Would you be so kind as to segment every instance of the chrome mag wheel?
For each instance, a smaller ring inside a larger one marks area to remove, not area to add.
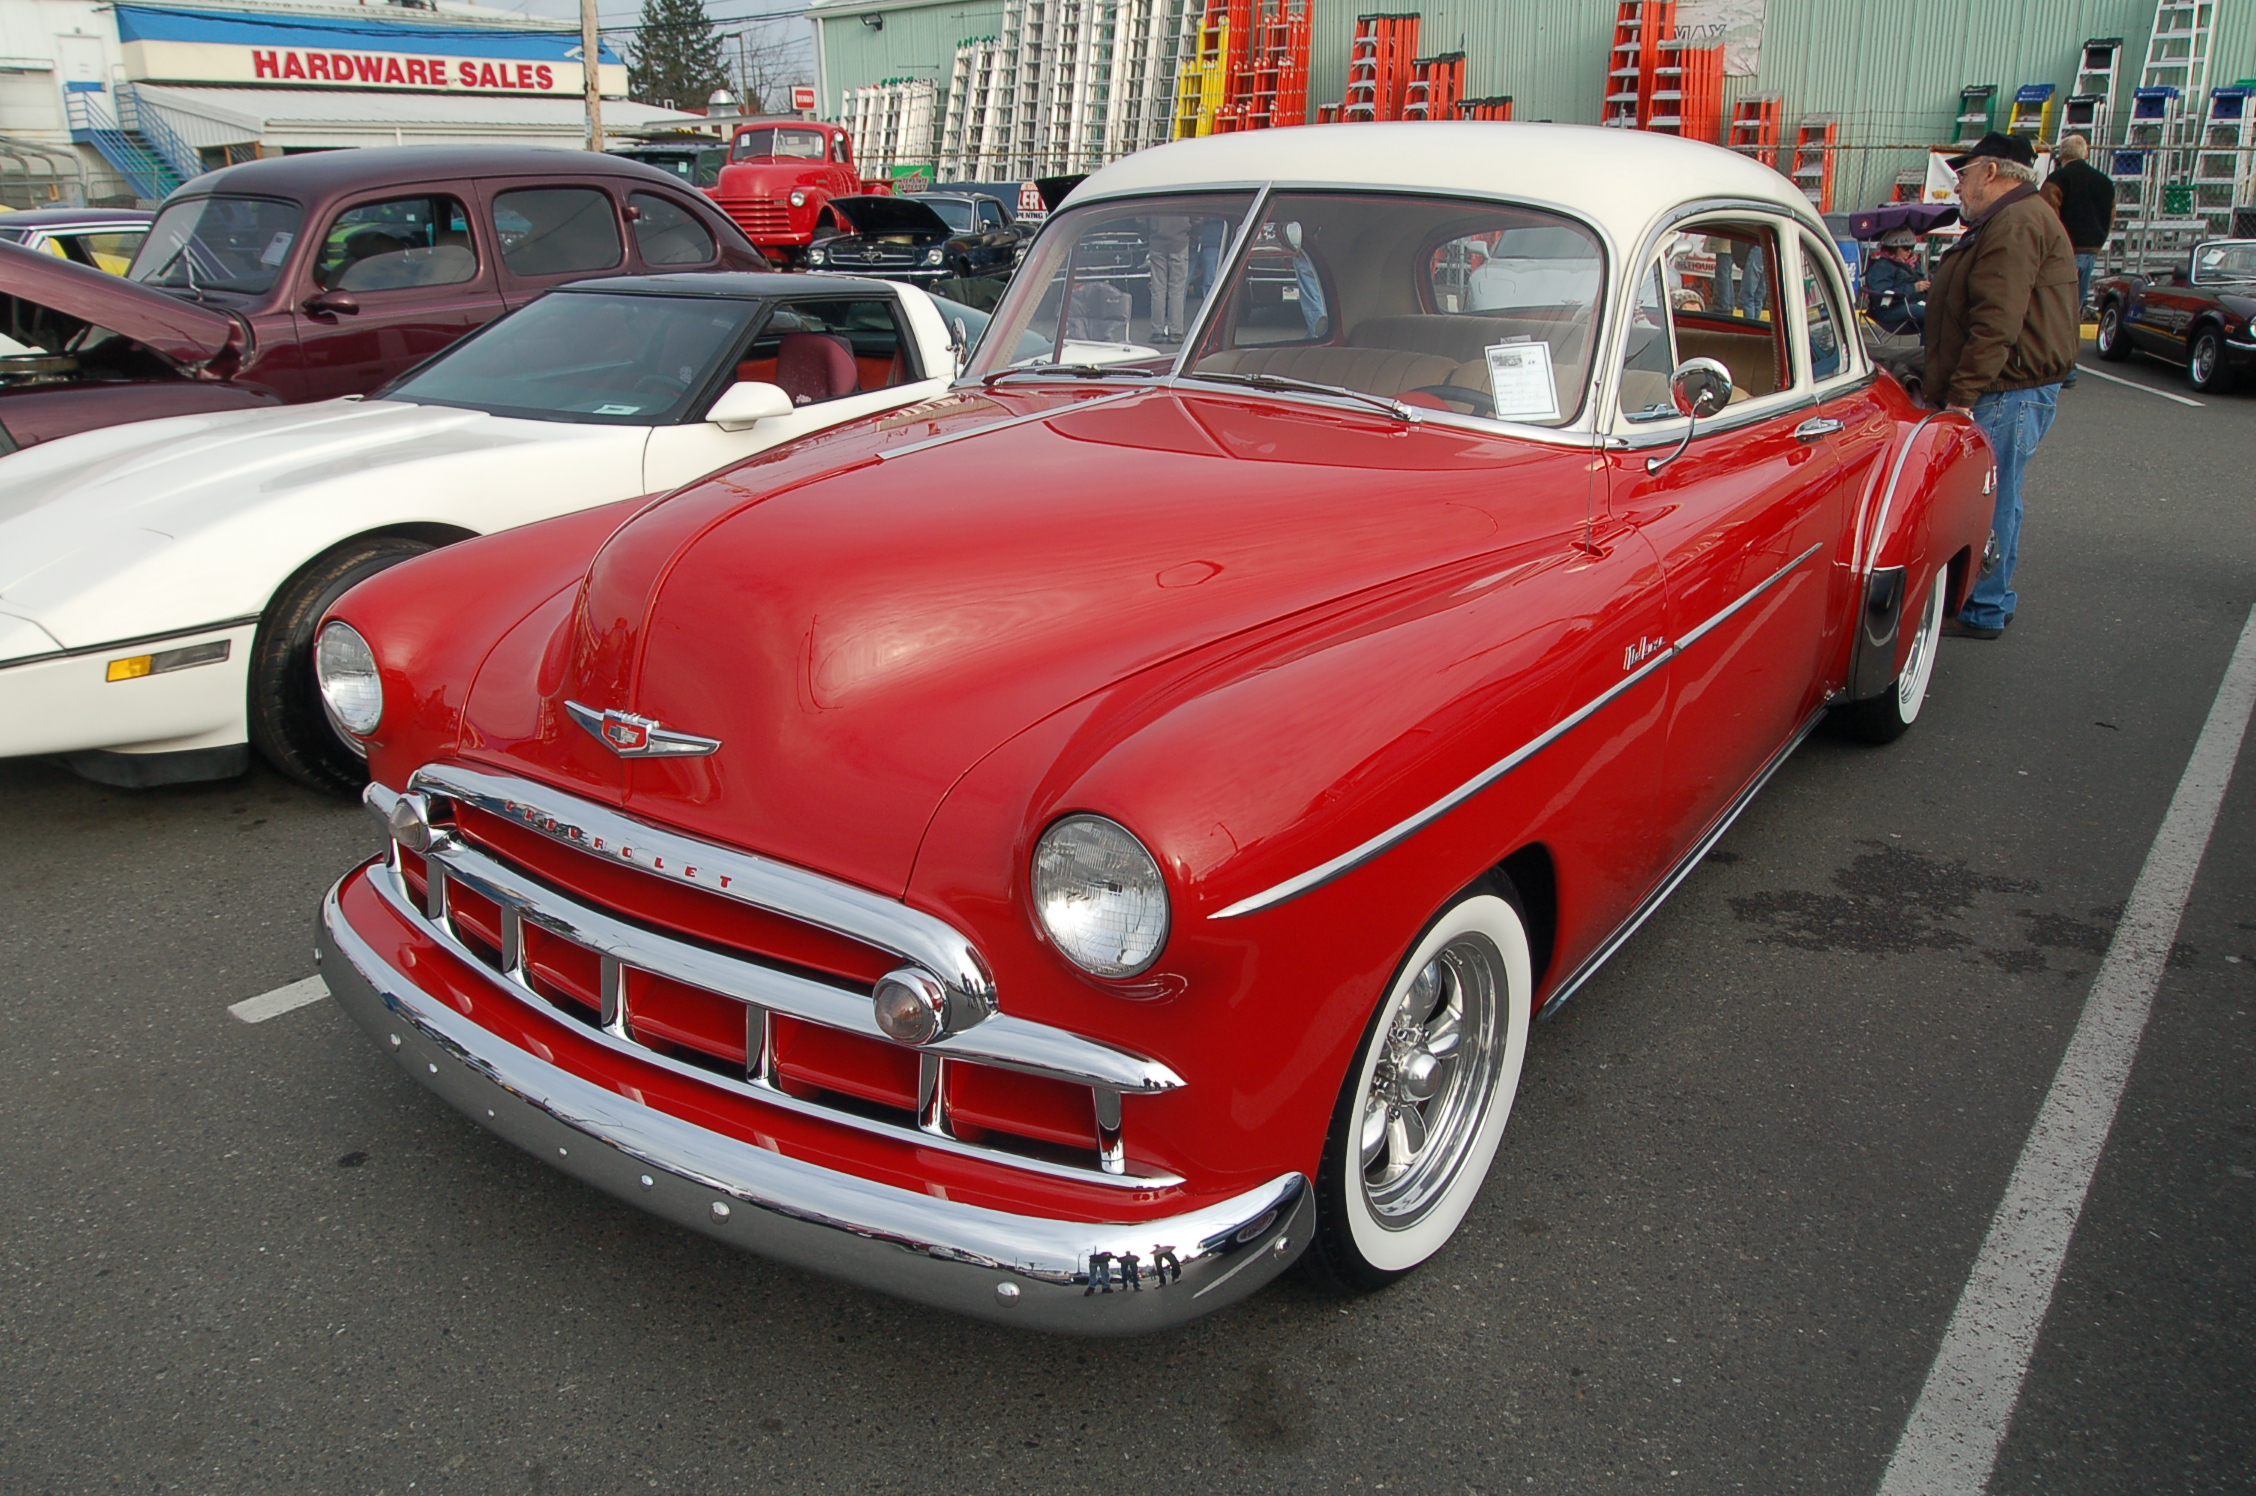
[[[1493,1062],[1501,1031],[1500,1013],[1507,982],[1502,956],[1487,935],[1470,932],[1450,942],[1401,987],[1382,1023],[1382,1051],[1360,1097],[1358,1139],[1362,1191],[1372,1215],[1389,1230],[1415,1226],[1452,1184],[1470,1156],[1494,1095],[1500,1068]]]

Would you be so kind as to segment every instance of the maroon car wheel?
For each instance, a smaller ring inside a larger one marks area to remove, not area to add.
[[[2101,358],[2111,361],[2123,361],[2128,357],[2130,350],[2124,331],[2122,303],[2111,299],[2101,308],[2096,331],[2096,348]]]

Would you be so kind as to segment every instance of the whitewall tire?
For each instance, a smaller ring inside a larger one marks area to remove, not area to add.
[[[1532,1010],[1532,965],[1526,927],[1507,887],[1485,882],[1460,897],[1428,927],[1402,964],[1375,1014],[1342,1089],[1318,1180],[1319,1223],[1311,1267],[1337,1287],[1364,1291],[1383,1287],[1428,1261],[1451,1239],[1479,1194],[1504,1133],[1522,1070]]]
[[[1907,654],[1898,675],[1881,695],[1834,709],[1831,725],[1842,735],[1867,743],[1884,744],[1903,736],[1917,719],[1930,688],[1940,638],[1948,572],[1939,567],[1930,577]]]

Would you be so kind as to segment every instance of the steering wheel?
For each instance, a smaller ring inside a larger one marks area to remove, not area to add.
[[[1490,418],[1495,416],[1495,405],[1491,394],[1474,387],[1443,384],[1419,387],[1404,393],[1422,394],[1445,400],[1471,405],[1473,414]]]

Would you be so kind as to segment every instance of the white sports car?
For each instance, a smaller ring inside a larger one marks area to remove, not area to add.
[[[178,417],[85,432],[0,458],[0,756],[61,753],[85,777],[133,787],[240,774],[254,745],[280,769],[311,784],[348,791],[364,777],[359,760],[326,720],[313,679],[314,627],[337,596],[375,572],[444,543],[676,487],[802,435],[941,394],[955,375],[958,328],[929,295],[907,285],[842,277],[722,273],[610,279],[562,288],[481,330],[369,398]]]

